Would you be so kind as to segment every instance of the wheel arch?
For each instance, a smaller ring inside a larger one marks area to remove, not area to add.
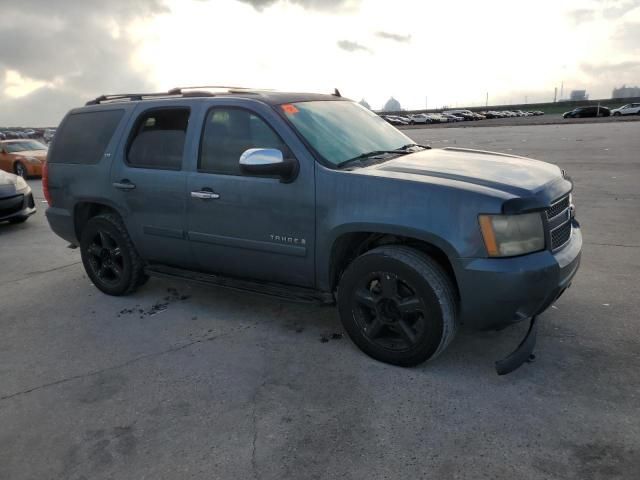
[[[79,241],[81,237],[82,231],[90,219],[98,215],[105,213],[112,213],[122,217],[115,207],[105,202],[90,200],[84,200],[76,203],[73,210],[74,230],[76,238]]]
[[[455,259],[457,258],[454,248],[446,241],[434,235],[423,232],[401,231],[394,232],[387,228],[369,228],[342,232],[335,237],[331,245],[329,256],[329,266],[326,273],[325,281],[329,291],[335,291],[341,275],[349,264],[354,259],[365,252],[382,245],[403,245],[412,247],[432,257],[447,273],[451,278],[453,284],[459,295],[459,288],[456,273]]]

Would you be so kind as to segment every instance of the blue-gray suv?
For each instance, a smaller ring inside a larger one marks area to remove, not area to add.
[[[369,110],[340,96],[243,90],[206,90],[175,89],[165,94],[104,95],[65,115],[52,144],[43,183],[49,207],[45,213],[54,232],[80,249],[85,270],[96,287],[110,295],[128,294],[147,281],[150,275],[177,278],[298,300],[336,303],[344,326],[354,343],[375,359],[407,367],[435,357],[446,348],[461,323],[482,329],[497,329],[525,319],[531,323],[526,337],[513,354],[497,364],[498,373],[508,373],[528,359],[535,343],[536,318],[568,288],[579,266],[582,239],[572,200],[572,182],[558,166],[512,155],[456,148],[434,149],[416,143]]]

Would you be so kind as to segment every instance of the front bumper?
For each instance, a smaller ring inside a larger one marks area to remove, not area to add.
[[[554,254],[548,250],[518,257],[498,259],[485,258],[477,259],[460,259],[461,266],[456,272],[461,297],[461,321],[475,328],[482,329],[498,329],[519,321],[531,318],[545,311],[570,285],[579,267],[582,247],[582,236],[577,222],[573,221],[570,243]]]
[[[14,219],[27,217],[35,213],[36,209],[34,199],[31,190],[29,189],[24,191],[15,193],[13,195],[0,198],[0,221],[8,221]]]

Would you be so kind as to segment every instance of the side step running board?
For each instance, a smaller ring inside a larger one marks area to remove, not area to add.
[[[286,285],[276,283],[245,280],[213,274],[194,272],[182,269],[160,265],[150,265],[145,268],[145,273],[151,276],[186,280],[197,283],[216,286],[235,290],[255,293],[294,302],[311,303],[331,304],[335,302],[334,296],[330,293],[318,291],[313,289]]]

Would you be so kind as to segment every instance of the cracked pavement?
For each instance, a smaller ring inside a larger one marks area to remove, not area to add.
[[[536,361],[505,377],[496,377],[492,363],[512,351],[524,333],[526,324],[499,332],[474,333],[463,329],[447,351],[432,363],[408,370],[377,363],[358,351],[344,334],[334,308],[283,302],[253,295],[154,278],[131,297],[106,297],[92,286],[83,271],[78,250],[71,250],[47,229],[39,181],[31,180],[40,211],[24,225],[0,225],[0,480],[55,479],[296,478],[394,479],[403,477],[433,479],[635,479],[640,469],[640,196],[640,138],[636,121],[596,124],[424,129],[406,131],[417,143],[487,149],[525,155],[560,164],[576,181],[575,200],[585,239],[582,267],[572,288],[541,317]]]

